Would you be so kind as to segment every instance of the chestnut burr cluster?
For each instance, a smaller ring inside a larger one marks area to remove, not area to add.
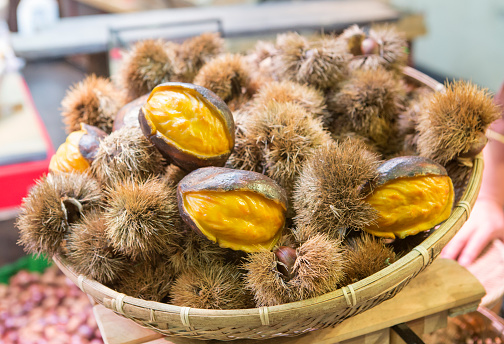
[[[406,62],[406,40],[389,25],[365,30],[353,25],[340,35],[326,35],[310,39],[293,32],[278,35],[275,42],[259,42],[248,54],[226,53],[223,40],[216,34],[203,34],[180,43],[152,40],[136,43],[126,55],[117,86],[112,80],[90,76],[69,90],[61,105],[69,138],[52,160],[50,173],[39,181],[25,200],[18,222],[22,243],[29,252],[60,256],[70,262],[74,270],[130,296],[187,307],[225,309],[270,306],[315,297],[368,277],[407,253],[408,242],[416,242],[449,216],[454,203],[470,173],[472,158],[484,148],[484,131],[500,114],[487,91],[465,82],[447,83],[445,92],[436,92],[404,80],[401,72]]]

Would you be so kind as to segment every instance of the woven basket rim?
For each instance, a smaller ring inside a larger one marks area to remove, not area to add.
[[[53,259],[62,271],[84,292],[92,296],[106,307],[126,317],[134,317],[138,320],[147,321],[152,320],[155,311],[157,315],[164,314],[170,318],[170,323],[177,321],[183,326],[192,327],[191,323],[200,322],[204,319],[213,319],[212,324],[227,319],[232,319],[251,327],[278,323],[277,319],[284,321],[313,313],[314,308],[318,311],[336,312],[340,309],[356,307],[374,298],[404,282],[404,270],[410,270],[408,278],[412,278],[435,259],[443,247],[456,233],[469,216],[478,194],[482,179],[483,159],[481,153],[474,159],[472,171],[462,197],[458,204],[454,208],[449,218],[421,243],[400,259],[376,273],[359,281],[336,290],[314,298],[274,306],[244,309],[222,310],[182,307],[164,303],[144,300],[122,294],[94,280],[76,274],[64,257],[54,256]],[[416,80],[435,91],[444,91],[444,86],[426,75],[410,67],[406,67],[402,70],[406,77]],[[371,289],[376,292],[366,294]]]

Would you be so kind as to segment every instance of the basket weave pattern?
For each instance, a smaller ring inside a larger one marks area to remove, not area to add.
[[[315,298],[276,306],[237,310],[216,310],[196,309],[142,300],[121,294],[93,280],[75,274],[65,260],[58,256],[53,257],[54,261],[67,276],[98,303],[127,318],[131,319],[140,325],[165,335],[205,339],[229,340],[242,339],[264,339],[282,336],[293,336],[335,325],[355,315],[363,312],[393,297],[399,292],[437,257],[443,248],[462,226],[467,219],[474,204],[481,184],[483,165],[482,156],[474,158],[472,173],[461,200],[454,209],[450,217],[425,240],[406,255],[381,271],[355,283]],[[408,77],[439,92],[444,86],[416,70],[406,67],[403,72]]]

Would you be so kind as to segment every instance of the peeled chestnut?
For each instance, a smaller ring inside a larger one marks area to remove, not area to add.
[[[234,146],[234,120],[231,112],[225,103],[211,91],[203,87],[191,84],[170,82],[156,86],[140,110],[139,117],[140,126],[144,134],[161,153],[166,158],[187,171],[191,171],[201,167],[212,166],[223,166],[231,153]]]
[[[374,182],[372,193],[365,199],[378,213],[378,218],[375,224],[367,226],[364,230],[374,235],[389,238],[404,238],[432,228],[445,220],[450,216],[454,198],[454,188],[445,168],[429,159],[417,156],[404,156],[388,160],[377,168],[380,174]]]
[[[81,122],[81,130],[70,133],[64,143],[60,145],[56,153],[51,158],[49,166],[49,170],[55,172],[70,172],[74,171],[79,172],[83,172],[89,168],[91,163],[95,158],[99,146],[100,140],[108,135],[102,130],[96,127]]]
[[[287,208],[287,197],[285,192],[278,184],[268,177],[258,173],[249,171],[215,167],[197,169],[185,177],[178,183],[177,194],[180,214],[186,223],[197,233],[218,244],[222,247],[249,252],[253,252],[272,249],[281,236],[285,223],[285,216]]]
[[[146,102],[150,94],[147,94],[137,98],[125,105],[118,111],[113,124],[112,131],[115,131],[123,127],[140,127],[138,116],[139,112],[141,108]]]

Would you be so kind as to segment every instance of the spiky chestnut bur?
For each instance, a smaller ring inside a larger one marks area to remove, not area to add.
[[[144,40],[136,43],[125,57],[119,75],[119,83],[125,87],[127,95],[128,102],[140,97],[148,93],[157,85],[166,82],[173,81],[174,76],[177,72],[175,57],[176,44],[171,42],[170,43],[160,40]]]
[[[227,249],[222,248],[217,244],[193,232],[184,222],[181,228],[181,232],[184,233],[179,245],[175,249],[168,257],[168,260],[176,273],[180,273],[196,267],[205,265],[206,266],[218,263],[225,263],[228,253],[229,253]]]
[[[131,273],[127,278],[121,279],[116,288],[120,292],[133,297],[149,301],[162,302],[169,302],[169,293],[172,287],[176,275],[169,264],[164,263],[163,261],[149,262],[144,261],[133,266]]]
[[[120,279],[121,277],[128,278],[131,262],[122,254],[117,252],[112,248],[109,240],[105,234],[106,227],[104,219],[101,212],[94,211],[84,216],[82,221],[73,225],[68,240],[68,258],[75,272],[86,276],[106,285],[110,285]]]
[[[395,262],[396,258],[395,254],[392,248],[386,246],[381,239],[372,236],[368,234],[362,233],[359,237],[353,238],[344,243],[342,256],[344,261],[343,268],[345,275],[344,281],[340,285],[346,285],[354,283],[375,273]]]
[[[287,79],[296,81],[298,72],[304,60],[306,52],[309,48],[309,43],[306,38],[294,32],[287,32],[289,33],[279,34],[277,37],[275,46],[276,50],[276,54],[274,57],[274,64],[276,72],[281,79]]]
[[[171,187],[156,179],[149,179],[139,183],[134,180],[126,180],[113,186],[106,191],[107,201],[104,213],[106,224],[106,235],[114,249],[134,259],[140,258],[151,261],[160,255],[171,252],[174,245],[177,245],[182,234],[179,230],[181,220],[178,211],[175,187]]]
[[[362,51],[361,47],[362,43],[366,38],[366,33],[357,25],[355,24],[344,30],[340,36],[338,36],[338,39],[346,44],[346,48],[349,53],[353,55],[361,55]]]
[[[166,167],[162,176],[161,179],[163,182],[174,187],[187,175],[187,172],[183,170],[179,167],[173,164],[171,164]]]
[[[80,220],[81,216],[100,206],[102,199],[99,184],[87,174],[71,173],[51,173],[41,178],[24,199],[21,208],[21,212],[15,224],[20,229],[20,238],[19,243],[24,246],[25,250],[32,253],[52,255],[62,252],[62,244],[70,230],[70,226]]]
[[[92,172],[104,185],[114,185],[119,183],[124,180],[132,178],[140,180],[145,180],[151,177],[159,175],[162,171],[163,167],[163,158],[159,152],[145,137],[139,128],[131,128],[125,127],[115,131],[101,141],[95,159],[91,165]]]
[[[274,43],[266,41],[257,41],[252,51],[249,52],[245,57],[248,62],[253,66],[253,73],[255,78],[262,79],[266,82],[268,81],[272,81],[276,78],[276,73],[274,63],[274,57],[277,52]]]
[[[203,65],[215,57],[224,52],[224,41],[218,33],[203,33],[201,35],[187,39],[181,45],[179,49],[177,49],[177,58],[180,62],[180,70],[176,78],[182,82],[186,82],[191,83]]]
[[[323,123],[327,123],[329,115],[326,108],[325,97],[322,91],[308,85],[302,85],[295,82],[284,80],[286,81],[273,81],[262,86],[254,96],[253,99],[254,106],[263,106],[272,101],[279,103],[285,103],[289,102],[297,104],[304,108],[309,114],[322,119]]]
[[[233,116],[226,103],[211,91],[198,85],[172,82],[156,86],[149,96],[145,105],[140,109],[139,116],[140,126],[144,134],[165,157],[188,172],[201,167],[212,166],[223,166],[234,148],[235,130]]]
[[[200,69],[193,82],[194,84],[202,86],[212,91],[225,102],[232,110],[236,109],[249,100],[256,91],[257,87],[253,82],[252,75],[252,69],[243,56],[238,54],[227,54],[216,57],[209,61]]]
[[[246,287],[253,293],[257,307],[270,306],[312,298],[337,289],[344,276],[341,244],[339,240],[330,239],[324,234],[319,233],[309,239],[293,252],[290,248],[280,248],[275,252],[264,251],[254,253],[249,255],[243,267],[247,272],[245,278]]]
[[[95,159],[100,142],[107,134],[99,128],[82,123],[81,124],[81,130],[75,131],[69,134],[65,142],[60,146],[55,154],[51,158],[49,166],[49,170],[52,172],[84,172],[88,170],[91,162]]]
[[[364,200],[368,193],[362,193],[363,185],[378,176],[377,170],[379,163],[377,155],[369,152],[361,141],[347,140],[339,143],[331,143],[320,147],[305,163],[296,184],[293,195],[293,206],[297,214],[293,221],[297,227],[310,226],[317,232],[326,233],[331,237],[336,238],[348,228],[360,229],[376,220],[378,213],[368,204]]]
[[[123,93],[115,87],[111,81],[102,77],[98,77],[94,75],[90,75],[80,82],[72,86],[67,92],[61,103],[63,121],[65,125],[65,129],[67,133],[74,131],[80,130],[80,123],[85,123],[99,128],[107,133],[111,132],[114,119],[117,112],[125,103],[125,99]]]
[[[225,248],[247,252],[255,252],[261,250],[271,250],[282,235],[285,223],[285,216],[287,209],[287,197],[285,191],[271,179],[257,172],[214,167],[205,167],[192,172],[179,182],[177,189],[179,209],[182,218],[195,232]]]
[[[399,113],[403,110],[405,93],[404,88],[399,80],[390,72],[378,67],[376,70],[358,70],[354,72],[348,81],[344,82],[338,90],[328,96],[328,106],[336,118],[332,126],[332,132],[336,134],[348,131],[353,131],[360,135],[370,138],[381,150],[390,150],[390,144],[397,136],[396,120]]]
[[[171,304],[178,306],[205,309],[238,309],[251,308],[253,304],[251,297],[244,288],[240,271],[233,265],[212,264],[199,266],[183,272],[176,279],[170,292]]]
[[[500,109],[498,105],[494,104],[493,100],[487,89],[483,89],[470,82],[460,81],[447,83],[445,92],[435,92],[429,100],[423,103],[419,114],[417,127],[418,135],[417,146],[419,154],[443,165],[456,158],[471,158],[477,155],[483,148],[486,142],[485,135],[486,130],[492,122],[500,117]]]
[[[258,107],[254,116],[245,123],[244,139],[235,146],[235,161],[241,162],[241,168],[259,170],[280,184],[286,191],[290,199],[295,182],[305,161],[311,156],[316,148],[331,141],[330,134],[323,129],[321,120],[310,115],[299,105],[288,103],[283,104],[272,101],[263,107]],[[254,145],[260,149],[262,155],[256,156]],[[253,161],[254,157],[260,157],[261,161]]]

